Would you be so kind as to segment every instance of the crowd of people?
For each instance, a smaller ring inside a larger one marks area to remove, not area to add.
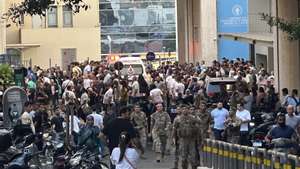
[[[119,71],[115,70],[113,66],[105,62],[89,61],[82,63],[72,63],[68,70],[63,70],[59,67],[53,67],[45,70],[37,66],[27,69],[26,84],[26,90],[30,101],[25,104],[25,111],[21,116],[21,123],[29,125],[33,132],[43,132],[50,128],[58,135],[62,135],[67,132],[66,126],[69,126],[69,131],[71,138],[71,144],[88,147],[92,150],[104,155],[106,147],[111,155],[111,162],[117,169],[128,168],[135,169],[139,158],[145,158],[144,152],[147,148],[148,143],[153,142],[153,150],[156,154],[156,162],[161,162],[175,148],[175,157],[174,169],[178,168],[178,161],[181,156],[183,169],[187,169],[190,164],[193,169],[200,165],[200,157],[198,147],[202,147],[204,139],[209,138],[237,143],[244,145],[249,145],[249,124],[255,112],[278,112],[287,113],[284,117],[288,126],[297,134],[300,121],[298,115],[300,103],[297,90],[293,88],[290,95],[288,89],[282,89],[282,98],[275,92],[274,83],[274,73],[266,71],[262,65],[255,67],[252,62],[239,59],[232,61],[225,59],[219,62],[215,61],[209,66],[204,63],[188,64],[183,64],[167,62],[161,64],[157,69],[153,69],[150,62],[146,64],[146,74],[129,75],[121,76]],[[207,78],[228,77],[236,80],[235,84],[229,86],[223,86],[221,91],[212,96],[206,92]],[[233,135],[227,130],[232,123],[238,123],[238,137],[229,137]],[[278,133],[286,131],[272,131],[267,135],[269,139],[282,136]]]

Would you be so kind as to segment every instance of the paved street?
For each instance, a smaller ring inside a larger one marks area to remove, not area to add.
[[[148,158],[145,160],[140,160],[138,167],[140,169],[169,169],[173,167],[174,156],[173,154],[166,157],[164,161],[160,163],[157,163],[155,160],[155,153],[153,151],[149,150],[148,149],[145,155]]]

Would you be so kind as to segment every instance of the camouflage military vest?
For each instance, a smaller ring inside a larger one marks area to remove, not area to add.
[[[169,114],[165,113],[159,113],[154,117],[155,121],[155,125],[154,127],[158,135],[167,135],[167,131],[165,130],[167,126],[167,120],[168,122],[167,115]]]
[[[139,114],[134,112],[134,115],[133,113],[132,118],[134,122],[136,125],[136,127],[145,127],[146,126],[145,122],[145,118],[146,118],[142,112],[140,113]]]
[[[193,117],[189,116],[185,117],[182,117],[180,120],[179,126],[177,127],[179,127],[177,131],[178,131],[178,136],[181,138],[196,138],[198,133],[198,128],[196,122],[196,121]]]

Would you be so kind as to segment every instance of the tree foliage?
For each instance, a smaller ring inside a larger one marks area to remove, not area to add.
[[[87,3],[83,0],[25,0],[20,3],[15,3],[11,5],[8,9],[7,13],[3,14],[5,19],[9,19],[14,23],[20,24],[22,20],[22,16],[27,15],[36,15],[45,16],[48,8],[51,8],[51,5],[57,5],[62,3],[63,4],[69,7],[73,10],[74,13],[78,13],[81,9],[87,10],[89,7]]]
[[[300,18],[298,18],[292,21],[287,21],[281,18],[275,17],[268,14],[260,14],[262,15],[262,19],[266,21],[268,25],[273,26],[277,26],[279,29],[288,34],[288,38],[291,40],[300,40]]]
[[[2,86],[6,87],[13,83],[13,71],[11,67],[9,66],[11,65],[5,64],[0,64],[0,86]]]

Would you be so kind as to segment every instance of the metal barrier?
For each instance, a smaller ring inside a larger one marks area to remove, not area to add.
[[[201,157],[202,163],[205,167],[216,169],[300,169],[300,158],[297,156],[285,153],[268,150],[262,148],[258,148],[243,146],[215,140],[210,139],[206,139],[204,145],[202,155]]]

